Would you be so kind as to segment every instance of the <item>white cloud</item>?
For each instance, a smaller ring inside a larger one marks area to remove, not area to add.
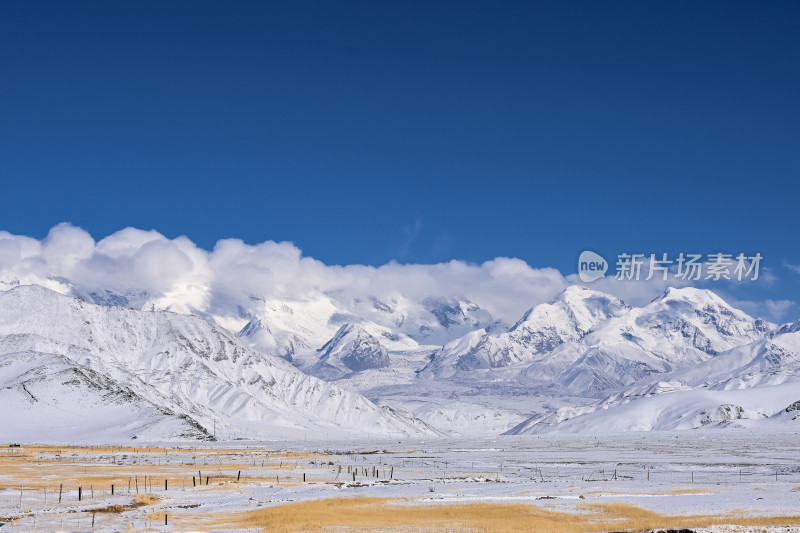
[[[784,267],[795,273],[800,274],[800,265],[795,265],[790,263],[784,260],[783,265]]]
[[[725,291],[718,294],[731,305],[755,317],[760,317],[775,323],[781,323],[789,320],[793,320],[791,316],[788,316],[789,311],[796,307],[797,303],[791,300],[785,299],[778,300],[768,299],[761,301],[746,300],[738,299]]]
[[[5,238],[0,237],[0,269],[12,268],[20,262],[22,257],[22,247],[20,243],[13,239],[5,237]]]
[[[59,224],[41,241],[0,231],[0,287],[10,287],[17,283],[38,283],[63,292],[84,295],[108,290],[129,296],[136,306],[152,305],[180,312],[196,312],[213,316],[237,316],[254,309],[256,302],[264,300],[309,300],[325,294],[347,309],[372,298],[418,302],[426,298],[468,298],[497,318],[513,323],[531,306],[550,300],[570,284],[577,282],[577,276],[563,276],[558,270],[550,268],[535,269],[519,259],[501,257],[479,264],[456,261],[434,264],[401,264],[393,262],[377,267],[361,265],[331,266],[304,255],[293,243],[269,241],[251,246],[237,239],[220,240],[211,251],[200,249],[187,237],[169,239],[157,232],[126,228],[96,242],[87,232],[69,224]],[[633,305],[644,305],[674,283],[659,280],[628,282],[608,278],[589,284],[592,288],[613,294]],[[761,304],[772,317],[788,312],[793,303],[784,300]]]
[[[671,277],[666,281],[657,276],[649,280],[642,278],[638,280],[618,280],[614,275],[605,277],[590,283],[581,282],[577,274],[568,276],[569,283],[582,285],[618,297],[631,306],[639,307],[647,304],[660,295],[669,287],[681,287],[689,285],[689,282]]]
[[[310,299],[324,293],[343,303],[372,298],[405,298],[416,302],[429,297],[470,299],[497,317],[513,322],[529,307],[552,298],[569,284],[555,268],[534,269],[519,259],[499,258],[478,265],[457,261],[429,265],[389,263],[379,267],[360,265],[330,266],[303,254],[293,243],[269,241],[251,246],[237,239],[220,240],[211,251],[202,250],[186,237],[169,239],[157,232],[126,228],[97,242],[85,231],[69,224],[59,224],[41,241],[0,231],[0,279],[6,288],[17,283],[36,283],[79,295],[108,291],[130,295],[145,294],[147,302],[178,311],[226,315],[247,307],[254,298],[299,300]]]
[[[67,223],[62,223],[52,228],[46,238],[42,241],[41,252],[42,258],[50,265],[67,277],[71,275],[74,268],[93,255],[96,241],[85,231]]]
[[[783,318],[790,309],[796,305],[796,303],[790,300],[773,300],[769,299],[764,302],[770,315],[777,321],[783,320]]]

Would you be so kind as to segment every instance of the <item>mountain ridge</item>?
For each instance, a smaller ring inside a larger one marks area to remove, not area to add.
[[[470,330],[442,346],[426,345],[409,336],[405,318],[392,328],[355,315],[333,302],[303,313],[303,304],[269,303],[271,312],[287,313],[276,325],[254,316],[239,330],[224,329],[201,317],[154,310],[138,311],[114,305],[100,306],[39,287],[23,286],[0,293],[0,353],[7,368],[15,356],[43,375],[91,373],[92,378],[75,386],[93,390],[89,382],[113,384],[96,401],[115,409],[113,390],[129,390],[133,398],[120,419],[144,412],[154,431],[170,438],[181,434],[204,438],[214,426],[223,433],[268,438],[276,435],[422,436],[537,433],[543,431],[575,431],[577,419],[594,419],[602,413],[631,413],[628,404],[657,405],[652,397],[696,398],[702,403],[718,396],[691,392],[702,390],[727,392],[787,385],[800,381],[800,323],[774,325],[735,309],[710,290],[671,287],[643,307],[632,307],[616,297],[582,286],[570,286],[548,302],[530,308],[509,328],[479,322],[480,308],[465,300],[425,301],[431,316],[442,327]],[[252,349],[253,336],[263,333],[302,344],[303,349],[283,354],[276,343],[266,352]],[[759,413],[772,417],[772,407],[756,408],[746,402],[703,407],[706,412]],[[615,428],[704,427],[718,423],[687,425],[664,416],[648,425],[606,421]],[[0,372],[8,393],[21,408],[31,403],[20,380]],[[367,302],[370,312],[403,317],[401,300]],[[762,398],[752,391],[742,398]],[[319,330],[311,329],[320,321],[326,324]]]

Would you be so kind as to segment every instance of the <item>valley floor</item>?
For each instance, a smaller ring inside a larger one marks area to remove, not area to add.
[[[571,531],[634,531],[662,528],[687,528],[710,531],[800,531],[800,439],[797,434],[768,435],[736,430],[663,433],[633,433],[612,437],[555,436],[413,441],[281,442],[262,443],[246,441],[195,445],[153,444],[136,447],[94,447],[63,445],[3,445],[0,449],[0,524],[0,531]]]

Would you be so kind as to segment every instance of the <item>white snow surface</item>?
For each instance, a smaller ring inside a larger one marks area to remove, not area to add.
[[[186,417],[182,417],[141,397],[128,388],[60,355],[26,351],[0,355],[0,373],[2,384],[0,391],[0,433],[4,439],[19,442],[37,442],[45,440],[56,442],[76,441],[97,443],[126,441],[135,436],[144,440],[206,440],[208,434]]]
[[[547,417],[527,421],[511,430],[508,434],[575,433],[591,435],[616,434],[621,432],[690,430],[708,427],[749,428],[788,432],[800,432],[800,384],[795,382],[779,385],[733,390],[711,390],[705,389],[677,390],[658,394],[612,399],[597,406],[581,409],[563,409]]]

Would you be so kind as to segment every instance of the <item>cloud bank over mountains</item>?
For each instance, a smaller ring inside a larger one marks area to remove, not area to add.
[[[232,316],[247,317],[254,301],[295,301],[312,300],[322,295],[348,306],[371,299],[388,300],[406,299],[419,302],[430,298],[468,300],[502,321],[513,324],[530,306],[551,300],[568,286],[578,282],[577,276],[565,276],[553,268],[533,268],[518,258],[497,258],[478,265],[455,260],[437,264],[400,264],[392,262],[378,267],[359,265],[329,265],[305,255],[293,243],[267,241],[253,246],[236,239],[219,240],[211,251],[200,248],[185,236],[170,239],[153,230],[124,229],[97,241],[85,230],[65,222],[52,228],[47,236],[41,240],[0,231],[0,290],[20,284],[39,284],[60,292],[102,301],[105,295],[116,300],[108,302],[130,307],[166,309],[182,313],[194,313],[217,319]],[[623,283],[607,278],[591,284],[593,288],[618,296],[635,305],[646,303],[663,291],[668,283],[656,280]]]

